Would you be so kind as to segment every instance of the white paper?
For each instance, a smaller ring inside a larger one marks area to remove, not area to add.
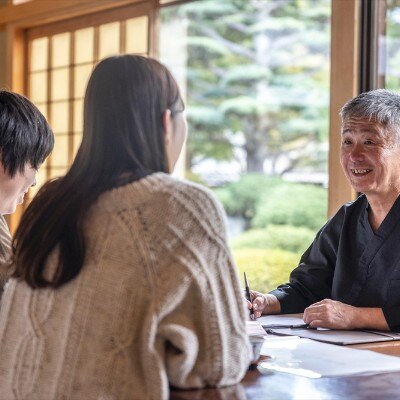
[[[275,371],[284,372],[311,378],[334,376],[339,376],[373,374],[400,371],[400,358],[381,354],[368,350],[362,350],[336,346],[307,339],[297,338],[291,337],[291,341],[286,338],[281,338],[284,340],[270,340],[266,339],[261,350],[261,355],[269,356],[273,359],[267,362],[263,362],[259,364],[260,371]]]
[[[248,336],[266,336],[267,334],[265,330],[263,328],[261,324],[257,321],[246,321],[246,329]]]
[[[305,326],[305,322],[303,320],[303,316],[302,312],[297,314],[288,314],[270,315],[262,316],[256,320],[265,328],[285,328],[285,327],[289,328],[294,327]]]

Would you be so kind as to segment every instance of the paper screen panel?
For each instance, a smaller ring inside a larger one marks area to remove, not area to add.
[[[148,50],[148,16],[143,16],[141,17],[133,18],[126,21],[126,53],[137,54],[147,54]]]

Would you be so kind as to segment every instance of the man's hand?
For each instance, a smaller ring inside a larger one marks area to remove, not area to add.
[[[252,302],[247,301],[247,305],[249,309],[253,308],[254,312],[254,317],[259,318],[263,314],[276,314],[280,312],[280,304],[278,300],[274,295],[270,294],[265,294],[252,290],[250,291]]]
[[[343,329],[347,330],[354,329],[361,329],[363,328],[388,330],[389,328],[381,308],[360,308],[345,304],[341,302],[329,299],[325,299],[313,304],[304,310],[303,319],[310,327],[315,328],[319,327],[333,329]]]
[[[356,329],[355,316],[357,308],[340,302],[329,299],[325,299],[313,304],[304,310],[303,320],[312,328],[323,327],[321,328],[340,329]]]

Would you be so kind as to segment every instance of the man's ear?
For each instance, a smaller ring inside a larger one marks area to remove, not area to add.
[[[165,143],[166,145],[170,143],[172,137],[173,129],[173,122],[172,117],[171,110],[168,109],[163,112],[162,119]]]

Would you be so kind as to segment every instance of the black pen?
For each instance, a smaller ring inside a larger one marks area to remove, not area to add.
[[[246,273],[244,272],[245,287],[246,297],[249,302],[252,302],[251,297],[250,290],[248,282]],[[254,313],[253,306],[250,310],[250,319],[254,320]]]

